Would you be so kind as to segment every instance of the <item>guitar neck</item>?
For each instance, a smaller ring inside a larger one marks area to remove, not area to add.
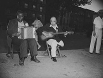
[[[53,33],[54,35],[59,34],[64,34],[66,32],[56,32],[58,33]]]

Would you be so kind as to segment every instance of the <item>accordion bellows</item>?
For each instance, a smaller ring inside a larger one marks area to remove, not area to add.
[[[35,38],[35,28],[33,27],[24,27],[26,28],[21,28],[21,39],[26,39],[31,38]]]

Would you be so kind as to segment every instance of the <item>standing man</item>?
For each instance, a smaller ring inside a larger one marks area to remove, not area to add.
[[[17,19],[14,19],[9,22],[8,27],[8,35],[12,40],[12,44],[17,45],[20,49],[19,59],[20,59],[19,63],[20,65],[24,65],[24,61],[27,56],[28,56],[27,51],[27,50],[29,46],[31,57],[31,61],[33,61],[37,63],[41,62],[36,58],[37,54],[38,56],[37,49],[36,45],[37,47],[36,42],[36,41],[32,39],[32,40],[21,39],[21,32],[20,28],[22,27],[29,26],[27,22],[23,20],[24,15],[23,14],[20,10],[17,14]]]
[[[51,54],[52,58],[51,59],[55,62],[57,62],[56,57],[56,49],[57,45],[59,45],[63,47],[64,45],[63,41],[60,39],[58,35],[53,36],[52,38],[48,38],[46,41],[48,45],[49,44],[51,47]],[[57,21],[55,17],[51,17],[50,22],[50,24],[47,24],[43,30],[42,34],[43,33],[46,32],[44,31],[56,33],[57,32],[61,32],[60,26],[57,25]]]
[[[103,23],[103,13],[102,15],[103,11],[99,10],[101,11],[98,11],[97,15],[98,14],[97,18],[96,16],[93,23],[93,29],[91,41],[90,46],[89,52],[92,53],[93,53],[94,49],[95,43],[96,42],[96,53],[99,54],[100,54],[100,50],[102,37],[102,33]],[[98,41],[96,41],[96,40],[97,40]]]

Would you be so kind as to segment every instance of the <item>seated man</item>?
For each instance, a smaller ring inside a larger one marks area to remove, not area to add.
[[[47,45],[48,43],[51,47],[51,54],[52,58],[51,59],[55,62],[57,62],[56,57],[56,49],[57,45],[59,45],[63,47],[64,45],[63,41],[60,39],[58,35],[54,35],[53,37],[49,38],[47,38],[46,42],[47,40]],[[44,35],[45,32],[49,32],[56,33],[61,31],[60,26],[57,25],[57,22],[55,17],[52,17],[50,20],[51,24],[47,24],[43,30],[42,34],[43,33]],[[51,33],[49,36],[52,35]],[[65,33],[65,35],[66,35],[66,34]]]
[[[8,34],[9,36],[12,40],[12,44],[17,45],[20,49],[19,59],[20,59],[19,63],[20,65],[24,65],[24,61],[27,56],[28,56],[27,52],[28,46],[29,46],[31,57],[31,61],[33,61],[37,63],[41,62],[35,57],[39,54],[37,53],[37,49],[36,45],[37,47],[35,39],[21,39],[21,34],[20,36],[21,32],[20,34],[21,31],[20,28],[26,26],[28,26],[28,23],[23,20],[23,13],[22,12],[18,12],[17,15],[17,19],[14,19],[9,22],[8,27]]]

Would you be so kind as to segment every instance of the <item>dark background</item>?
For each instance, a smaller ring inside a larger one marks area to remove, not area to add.
[[[7,29],[7,25],[9,21],[10,20],[16,18],[16,12],[19,10],[23,11],[25,15],[25,19],[29,24],[30,26],[33,21],[34,21],[37,16],[39,16],[41,21],[43,24],[44,25],[48,23],[49,23],[50,18],[51,16],[55,16],[56,17],[58,22],[61,26],[61,29],[62,27],[63,31],[67,31],[71,29],[77,33],[84,33],[88,35],[86,36],[90,36],[92,31],[93,21],[93,14],[96,13],[90,10],[84,9],[77,6],[81,5],[90,4],[91,2],[91,0],[0,0],[0,27],[2,30],[6,30]],[[33,4],[36,7],[34,8],[33,9]],[[41,10],[40,11],[40,6],[43,9]],[[100,1],[102,0],[98,0]]]

